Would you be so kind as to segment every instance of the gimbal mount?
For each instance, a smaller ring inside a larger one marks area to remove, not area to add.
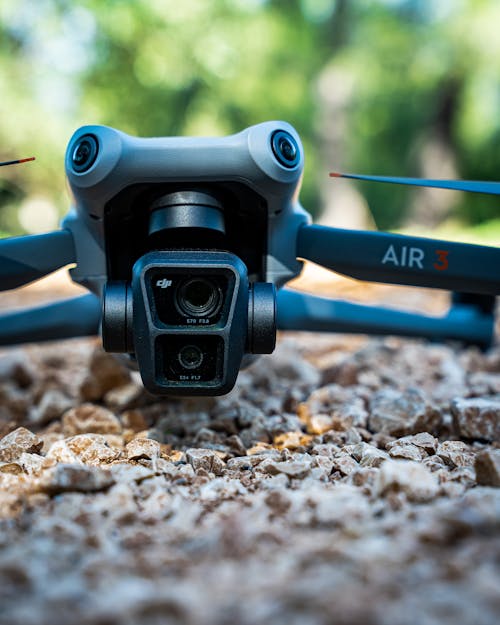
[[[87,126],[75,131],[66,152],[66,171],[74,202],[60,230],[46,234],[10,238],[0,241],[0,290],[13,289],[72,263],[71,278],[91,291],[88,295],[20,312],[0,315],[0,345],[97,334],[100,328],[106,351],[129,354],[136,359],[144,384],[153,394],[214,395],[226,393],[233,387],[244,357],[273,352],[277,329],[419,336],[439,340],[452,339],[489,346],[493,335],[495,295],[500,294],[500,249],[377,232],[353,231],[311,225],[311,218],[298,201],[304,158],[299,135],[285,122],[266,122],[225,138],[135,138],[109,127]],[[459,292],[446,315],[439,318],[322,298],[284,288],[285,284],[300,273],[305,258],[337,272],[363,280],[439,288]],[[401,178],[385,181],[405,183]]]

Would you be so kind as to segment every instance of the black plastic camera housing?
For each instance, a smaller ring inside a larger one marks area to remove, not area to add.
[[[146,388],[156,394],[187,395],[218,395],[228,393],[234,385],[245,353],[270,353],[274,350],[276,333],[275,290],[273,284],[263,283],[249,284],[246,266],[234,254],[218,251],[150,251],[134,264],[131,285],[124,282],[110,283],[104,293],[103,338],[106,350],[134,353]]]

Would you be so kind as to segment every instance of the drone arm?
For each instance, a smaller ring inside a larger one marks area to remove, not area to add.
[[[69,230],[60,230],[44,234],[14,237],[0,240],[0,290],[6,290],[18,287],[38,279],[64,266],[75,262],[75,253],[73,237]]]
[[[16,311],[0,315],[0,345],[11,345],[16,344],[94,335],[98,334],[101,316],[101,306],[99,298],[91,293],[81,296],[22,311]]]
[[[277,319],[278,328],[282,330],[299,330],[326,332],[357,333],[379,335],[397,335],[428,338],[439,341],[447,340],[457,340],[486,347],[491,344],[494,330],[494,319],[492,315],[483,313],[472,305],[460,304],[453,305],[444,317],[436,317],[329,299],[287,289],[278,290]]]
[[[500,294],[500,249],[497,248],[379,232],[347,230],[310,225],[299,229],[297,244],[297,257],[309,260],[341,274],[368,281],[419,286],[494,295]]]
[[[385,176],[379,176],[355,174],[331,172],[330,176],[336,178],[344,178],[365,181],[377,182],[430,188],[435,188],[486,194],[491,195],[500,195],[500,182],[457,180],[446,180]]]

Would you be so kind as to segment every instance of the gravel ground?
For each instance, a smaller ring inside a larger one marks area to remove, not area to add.
[[[281,336],[275,355],[263,357],[240,375],[236,389],[224,398],[159,401],[145,392],[135,374],[101,351],[96,340],[77,340],[1,351],[0,357],[0,623],[4,625],[167,625],[171,623],[219,625],[358,625],[496,625],[500,619],[500,346],[484,354],[475,349],[433,345],[418,341],[296,333]]]

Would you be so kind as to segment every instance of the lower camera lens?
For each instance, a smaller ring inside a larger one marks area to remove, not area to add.
[[[178,290],[176,296],[176,303],[181,313],[190,317],[210,316],[215,314],[219,310],[221,303],[221,291],[211,280],[204,278],[192,278],[183,283]]]
[[[186,345],[181,348],[178,354],[178,360],[182,367],[186,369],[196,369],[200,367],[203,361],[203,353],[200,348],[195,345]]]

